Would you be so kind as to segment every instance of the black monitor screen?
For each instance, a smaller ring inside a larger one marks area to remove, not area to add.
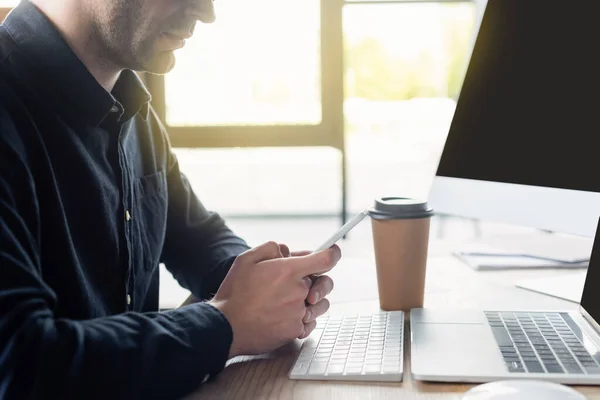
[[[441,176],[587,191],[600,192],[600,2],[584,0],[571,1],[503,0],[489,0],[468,68],[437,174]]]

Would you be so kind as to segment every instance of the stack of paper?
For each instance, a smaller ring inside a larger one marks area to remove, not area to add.
[[[526,254],[524,250],[516,252],[512,249],[502,248],[486,244],[477,244],[455,251],[454,255],[475,270],[527,269],[542,268],[568,268],[575,269],[588,267],[590,253],[576,249],[576,251],[563,251],[559,254],[555,249],[552,253],[545,255],[538,251],[533,251],[532,254]]]

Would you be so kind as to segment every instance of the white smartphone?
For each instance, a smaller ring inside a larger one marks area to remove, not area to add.
[[[346,223],[335,233],[326,241],[313,252],[318,252],[329,248],[334,245],[337,241],[346,235],[352,229],[366,217],[369,213],[368,209],[365,209],[355,216],[350,220]]]

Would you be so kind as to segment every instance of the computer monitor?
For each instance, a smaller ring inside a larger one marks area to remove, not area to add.
[[[429,201],[438,213],[499,222],[593,238],[600,213],[600,59],[598,54],[600,47],[600,2],[588,1],[565,2],[522,0],[488,0],[468,65],[451,125],[429,196]]]

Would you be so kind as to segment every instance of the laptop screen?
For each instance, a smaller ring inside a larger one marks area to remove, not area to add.
[[[581,307],[594,321],[596,325],[600,324],[600,252],[600,220],[599,222],[594,241],[585,283],[581,301]]]

